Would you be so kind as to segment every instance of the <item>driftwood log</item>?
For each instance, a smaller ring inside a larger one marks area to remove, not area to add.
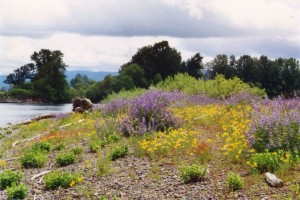
[[[33,180],[41,176],[43,176],[43,175],[48,173],[52,171],[50,170],[46,170],[48,171],[44,171],[38,174],[36,174],[30,178],[32,179],[30,180]]]
[[[37,121],[44,119],[50,118],[54,118],[57,116],[54,114],[41,114],[43,115],[39,115],[31,119],[19,122],[15,124],[8,124],[11,125],[26,125],[31,123]]]

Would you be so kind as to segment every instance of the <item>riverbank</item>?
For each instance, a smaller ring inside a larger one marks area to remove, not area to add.
[[[0,119],[0,127],[5,126],[9,123],[15,124],[16,123],[27,120],[31,119],[39,115],[46,114],[54,114],[58,115],[71,112],[72,110],[72,104],[61,104],[55,105],[51,104],[47,104],[33,103],[29,102],[27,103],[0,103],[1,118]]]

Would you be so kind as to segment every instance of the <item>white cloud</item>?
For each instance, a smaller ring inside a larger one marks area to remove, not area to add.
[[[184,60],[199,52],[208,60],[221,53],[240,55],[245,54],[259,55],[263,54],[273,57],[283,56],[300,58],[300,25],[300,2],[295,0],[175,0],[55,0],[0,0],[0,74],[9,73],[14,69],[30,61],[30,56],[34,51],[38,51],[42,48],[61,50],[65,56],[64,61],[69,65],[69,69],[84,69],[110,71],[117,71],[119,66],[129,61],[131,57],[140,47],[164,40],[168,40],[171,46],[180,51]]]

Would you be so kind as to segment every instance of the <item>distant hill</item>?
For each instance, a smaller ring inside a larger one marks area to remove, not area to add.
[[[75,78],[76,75],[79,74],[85,75],[91,79],[96,81],[100,81],[104,79],[105,76],[110,75],[114,76],[118,75],[118,72],[105,72],[101,71],[97,72],[87,71],[68,71],[66,72],[67,80],[69,83],[71,79]]]
[[[67,80],[69,83],[71,79],[76,78],[74,77],[78,74],[82,74],[87,76],[91,79],[96,81],[100,81],[104,79],[105,76],[110,75],[114,76],[118,75],[118,72],[105,72],[101,71],[97,72],[89,71],[68,71],[66,72]],[[6,79],[7,75],[0,75],[0,88],[4,87],[8,87],[8,85],[2,82]]]

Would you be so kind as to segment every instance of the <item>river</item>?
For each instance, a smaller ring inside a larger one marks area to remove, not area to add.
[[[41,114],[48,114],[52,113],[56,114],[63,113],[71,112],[72,110],[72,104],[67,104],[51,105],[43,104],[13,103],[0,103],[0,128],[8,124],[6,123],[15,123],[29,119]]]

